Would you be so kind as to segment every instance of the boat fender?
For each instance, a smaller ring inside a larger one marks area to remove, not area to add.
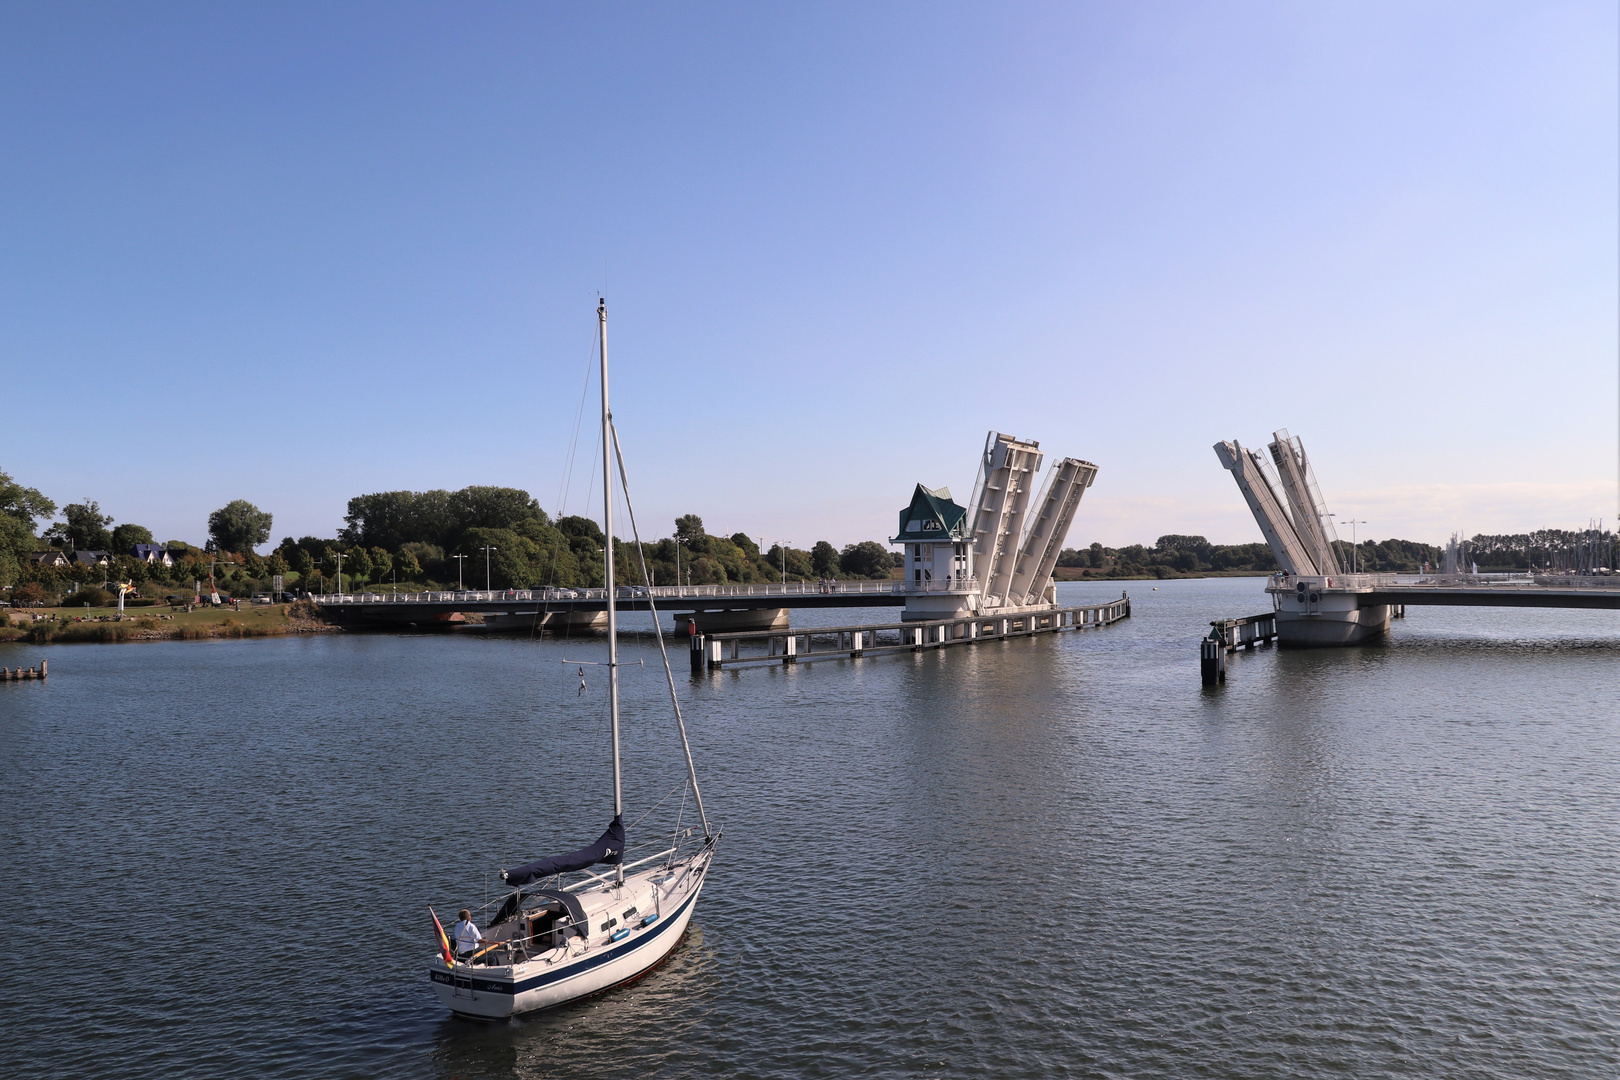
[[[653,913],[646,916],[641,920],[641,924],[643,927],[653,925],[660,917],[658,913]]]
[[[610,941],[615,942],[622,940],[629,935],[631,929],[622,927],[610,934]]]

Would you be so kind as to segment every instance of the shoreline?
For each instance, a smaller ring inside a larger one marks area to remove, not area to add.
[[[25,609],[6,613],[9,625],[0,626],[0,644],[57,645],[264,638],[380,629],[375,627],[351,627],[325,621],[312,603],[304,601],[244,609],[158,612],[154,609],[128,609],[121,615],[106,609]],[[1061,575],[1054,580],[1061,583],[1096,583],[1208,579],[1242,577],[1265,578],[1269,571],[1221,571],[1205,573],[1174,572],[1164,575]]]
[[[186,611],[136,608],[119,614],[116,610],[75,608],[27,609],[6,612],[6,625],[0,626],[0,643],[35,644],[105,644],[129,642],[234,639],[340,632],[343,627],[322,620],[312,605],[295,603],[237,609]]]

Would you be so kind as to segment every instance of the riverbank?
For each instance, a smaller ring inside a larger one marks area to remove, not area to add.
[[[10,612],[0,630],[0,641],[16,641],[34,644],[55,643],[112,643],[130,641],[201,640],[219,638],[269,637],[295,634],[339,632],[340,628],[324,621],[315,605],[307,603],[244,606],[240,609],[203,607],[190,611],[154,608],[127,610],[121,614],[114,609],[78,608],[47,608]]]

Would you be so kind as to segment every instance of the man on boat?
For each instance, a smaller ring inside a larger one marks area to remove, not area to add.
[[[471,919],[470,909],[460,909],[459,920],[454,928],[454,937],[456,944],[457,959],[469,964],[481,944],[486,940],[483,934]]]

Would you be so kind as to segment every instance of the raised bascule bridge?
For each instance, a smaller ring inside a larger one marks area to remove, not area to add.
[[[1034,481],[1045,459],[1038,443],[991,431],[981,455],[970,509],[954,502],[947,488],[931,489],[918,484],[890,543],[902,546],[905,572],[900,580],[618,587],[615,596],[617,609],[646,611],[654,607],[705,634],[785,631],[793,608],[896,607],[906,623],[961,624],[965,634],[973,620],[1011,619],[1019,625],[1065,628],[1088,621],[1044,617],[1058,611],[1052,574],[1083,494],[1097,475],[1095,464],[1065,457],[1049,468],[1037,494]],[[338,593],[312,597],[330,619],[347,624],[432,627],[479,615],[494,629],[588,629],[605,623],[606,591],[600,588],[539,588],[405,593]]]
[[[1265,456],[1234,441],[1216,443],[1213,450],[1237,483],[1281,569],[1269,579],[1265,590],[1272,600],[1277,641],[1284,646],[1338,646],[1374,640],[1388,633],[1392,616],[1404,614],[1405,606],[1467,606],[1620,609],[1620,577],[1600,574],[1481,574],[1464,572],[1454,539],[1441,572],[1419,574],[1361,573],[1343,564],[1338,538],[1301,440],[1284,430],[1275,431]]]

